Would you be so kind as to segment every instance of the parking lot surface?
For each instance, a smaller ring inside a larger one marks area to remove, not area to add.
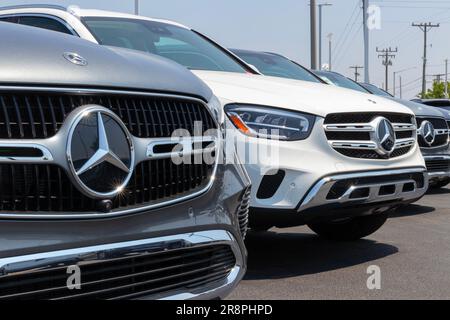
[[[285,229],[272,229],[268,232],[250,233],[247,240],[247,245],[249,252],[249,267],[246,277],[228,299],[420,299],[450,299],[450,189],[441,189],[430,193],[417,203],[393,212],[385,225],[376,233],[362,240],[355,242],[332,242],[321,239],[306,227],[300,227]],[[372,265],[379,266],[381,271],[381,289],[369,290],[366,285],[368,277],[367,268]]]

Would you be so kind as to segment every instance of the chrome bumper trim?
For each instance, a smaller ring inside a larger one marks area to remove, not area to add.
[[[229,245],[235,255],[236,261],[235,266],[226,279],[217,282],[209,283],[200,288],[196,288],[189,292],[176,290],[154,296],[146,297],[144,293],[142,298],[137,299],[209,299],[218,297],[223,298],[231,292],[243,276],[246,267],[245,258],[236,240],[230,232],[223,230],[211,230],[168,236],[132,241],[108,244],[63,250],[39,253],[27,255],[0,258],[0,276],[4,276],[18,274],[22,275],[33,271],[50,269],[63,266],[80,265],[100,261],[104,262],[109,259],[131,255],[136,255],[140,252],[158,252],[172,248],[185,248],[224,244]]]
[[[422,167],[393,170],[372,171],[366,172],[341,174],[325,177],[318,181],[308,193],[299,207],[297,212],[301,212],[307,209],[333,204],[341,204],[355,202],[359,204],[372,203],[394,200],[410,200],[421,197],[425,193],[428,188],[428,178],[426,169]],[[345,180],[360,178],[376,177],[396,175],[407,173],[421,173],[424,178],[424,186],[418,189],[414,180],[393,180],[389,182],[377,183],[354,186],[349,186],[342,196],[336,199],[327,199],[327,195],[335,183]],[[369,195],[351,198],[352,192],[365,188],[369,190]],[[384,195],[379,195],[380,188],[384,186],[395,186],[394,192]],[[413,184],[414,188],[410,191],[403,191],[404,184]]]

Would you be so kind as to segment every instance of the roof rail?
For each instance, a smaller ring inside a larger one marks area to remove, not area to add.
[[[58,5],[44,4],[31,4],[27,5],[17,5],[1,7],[0,6],[0,10],[8,10],[17,9],[36,8],[43,8],[60,10],[65,11],[67,10],[67,8],[63,6]]]

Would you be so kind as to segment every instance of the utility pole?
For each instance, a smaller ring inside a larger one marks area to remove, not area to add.
[[[413,28],[414,27],[419,27],[422,31],[424,34],[424,43],[423,64],[422,85],[422,92],[421,96],[424,97],[426,92],[426,73],[427,53],[427,34],[432,28],[441,26],[439,25],[441,24],[433,24],[431,22],[427,23],[412,23]]]
[[[448,59],[445,59],[445,83],[444,87],[445,93],[445,98],[449,99],[448,88]]]
[[[332,38],[333,34],[331,33],[330,33],[327,35],[328,39],[328,44],[329,48],[328,57],[329,71],[333,70],[332,69]]]
[[[363,21],[364,43],[364,82],[366,83],[370,83],[369,74],[369,39],[368,18],[368,0],[362,0],[363,4]]]
[[[398,52],[398,47],[394,50],[389,47],[384,49],[380,50],[376,47],[376,52],[379,53],[377,58],[382,58],[382,63],[385,67],[385,86],[384,90],[388,92],[388,84],[389,66],[392,66],[392,59],[394,59],[396,55],[394,54]]]
[[[311,69],[313,70],[317,70],[317,53],[316,26],[316,0],[310,0],[310,38],[311,42],[310,46],[311,54]]]
[[[400,92],[400,99],[402,99],[402,76],[399,76],[399,80]]]
[[[135,0],[135,11],[134,9],[135,15],[139,15],[139,0]]]
[[[332,4],[328,3],[320,3],[322,4],[318,4],[319,12],[319,63],[318,65],[320,71],[322,68],[322,10],[323,6],[332,6]]]
[[[354,69],[354,75],[355,79],[354,77],[355,82],[358,82],[358,76],[361,74],[357,71],[360,69],[365,69],[363,68],[365,67],[356,65],[354,66],[350,66],[351,69]]]

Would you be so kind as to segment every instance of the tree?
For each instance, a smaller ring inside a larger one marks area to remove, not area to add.
[[[434,81],[431,89],[428,89],[423,98],[424,99],[433,99],[446,98],[445,95],[445,83],[443,82]],[[447,83],[448,92],[450,92],[450,83]],[[420,95],[421,94],[417,95],[420,96]]]

